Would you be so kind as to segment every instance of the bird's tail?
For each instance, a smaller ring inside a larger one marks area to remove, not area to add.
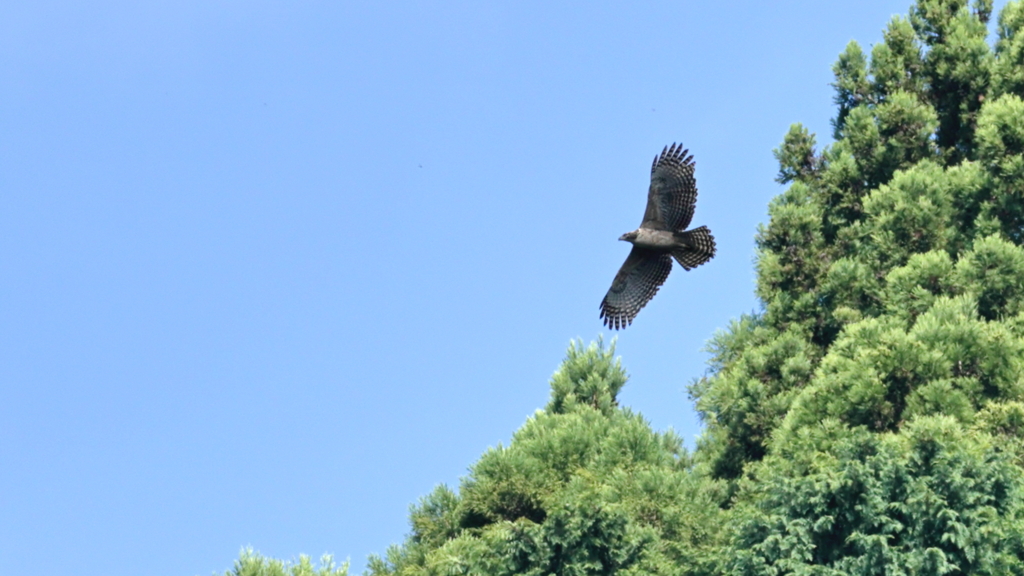
[[[715,256],[716,246],[714,238],[706,226],[702,226],[692,230],[673,234],[682,246],[672,252],[673,256],[687,271],[705,263]]]

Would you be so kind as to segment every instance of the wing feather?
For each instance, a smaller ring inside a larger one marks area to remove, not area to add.
[[[654,296],[667,278],[672,268],[672,257],[668,254],[645,249],[634,246],[615,278],[609,290],[601,303],[601,316],[606,326],[616,330],[624,328],[630,324],[639,312]]]
[[[695,165],[692,155],[678,143],[664,148],[660,155],[656,156],[652,164],[651,179],[648,196],[648,201],[641,227],[682,232],[690,223],[694,212],[697,195],[697,189],[694,173]]]

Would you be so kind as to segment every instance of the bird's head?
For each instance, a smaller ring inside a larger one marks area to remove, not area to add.
[[[634,242],[636,239],[638,234],[637,230],[632,232],[629,232],[622,235],[618,240],[623,241]]]

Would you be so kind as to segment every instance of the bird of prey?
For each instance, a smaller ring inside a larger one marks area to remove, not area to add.
[[[693,216],[697,194],[693,158],[682,145],[672,144],[655,157],[652,167],[646,210],[640,228],[622,235],[618,240],[631,242],[633,247],[600,305],[601,317],[609,328],[618,330],[629,326],[640,310],[652,299],[671,271],[673,258],[687,271],[710,260],[715,254],[715,241],[706,225],[692,230],[686,230]]]

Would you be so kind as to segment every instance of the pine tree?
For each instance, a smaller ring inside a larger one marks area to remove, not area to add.
[[[790,185],[770,206],[770,223],[758,232],[758,293],[765,311],[737,322],[711,340],[712,375],[691,387],[708,428],[700,451],[720,478],[738,478],[746,465],[763,459],[779,430],[829,416],[876,431],[893,431],[922,410],[925,386],[941,380],[968,403],[971,415],[989,402],[1017,398],[1019,325],[1024,282],[1021,243],[1024,224],[1024,104],[1021,100],[1020,68],[1007,62],[1024,54],[1024,11],[1020,2],[1010,2],[1000,15],[999,40],[994,51],[984,41],[992,3],[984,1],[921,0],[907,19],[893,18],[869,60],[856,42],[847,47],[835,67],[838,113],[834,122],[836,143],[817,153],[814,137],[795,124],[776,153],[780,163],[779,181]],[[955,409],[945,405],[927,409],[933,414]],[[968,339],[955,346],[941,338]]]
[[[655,433],[642,417],[617,405],[616,396],[627,376],[614,356],[614,347],[573,343],[551,382],[552,396],[547,406],[533,415],[513,437],[509,446],[492,448],[475,464],[456,492],[442,485],[411,509],[412,533],[403,545],[392,547],[383,558],[371,557],[368,572],[374,576],[456,574],[502,575],[683,574],[706,572],[713,563],[723,515],[724,492],[706,475],[692,473],[693,463],[675,433]]]
[[[300,556],[299,561],[294,563],[268,558],[263,556],[251,548],[244,548],[241,553],[232,570],[225,572],[225,576],[348,576],[348,563],[337,566],[331,555],[325,555],[321,558],[319,567],[315,567],[308,556]]]
[[[780,181],[790,187],[770,205],[770,223],[758,232],[758,294],[764,305],[763,313],[742,319],[711,339],[712,374],[690,388],[707,427],[695,458],[732,487],[727,540],[717,570],[728,574],[1024,573],[1020,424],[1024,391],[1024,110],[1021,58],[1024,53],[1024,9],[1018,0],[1001,12],[995,49],[986,40],[991,1],[920,0],[905,18],[894,18],[869,56],[852,42],[834,66],[837,114],[833,122],[835,143],[818,153],[809,131],[795,124],[777,151]]]

